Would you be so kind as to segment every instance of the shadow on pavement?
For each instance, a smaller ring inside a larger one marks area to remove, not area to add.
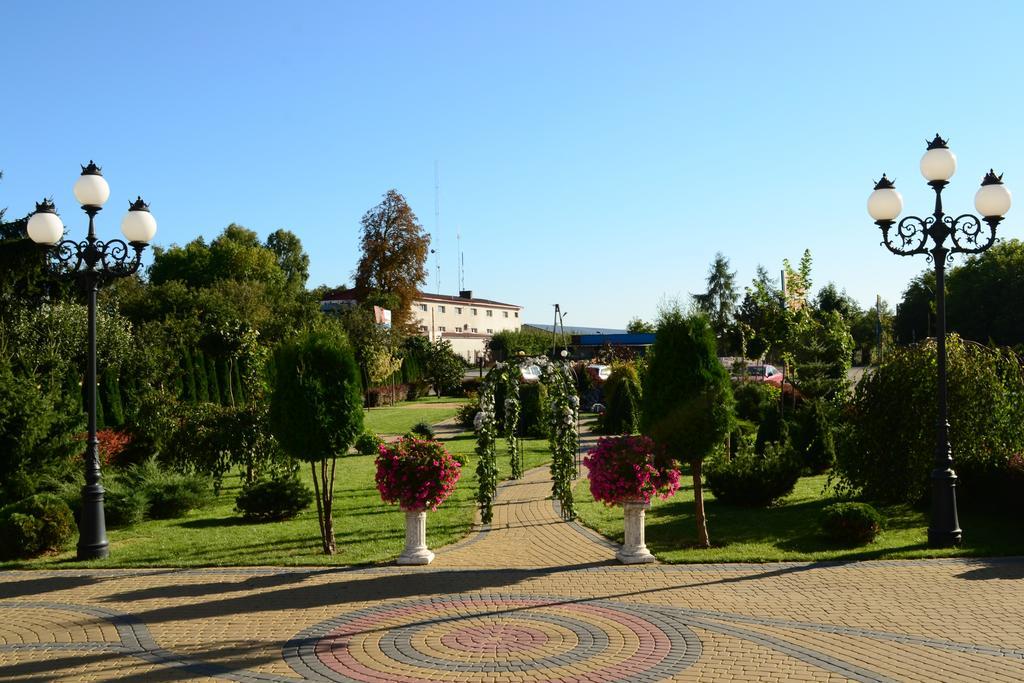
[[[970,563],[979,565],[954,577],[967,580],[1024,580],[1024,558],[994,558],[972,561]]]

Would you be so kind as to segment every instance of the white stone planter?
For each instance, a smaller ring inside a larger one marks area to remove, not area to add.
[[[427,515],[426,510],[406,510],[406,535],[405,548],[397,560],[398,565],[425,565],[430,563],[435,557],[434,553],[427,548],[426,541],[426,521]]]
[[[655,558],[648,550],[645,544],[645,511],[651,507],[650,502],[636,501],[630,501],[623,504],[625,526],[624,543],[616,555],[617,559],[624,564],[637,564],[654,562]]]

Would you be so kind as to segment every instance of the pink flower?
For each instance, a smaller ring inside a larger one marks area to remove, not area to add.
[[[583,460],[587,467],[591,491],[594,498],[612,506],[630,500],[641,500],[648,503],[654,495],[667,499],[679,489],[679,472],[675,462],[661,457],[655,445],[647,436],[624,436],[609,438],[602,438]]]
[[[397,442],[381,448],[381,452],[376,461],[377,467],[376,482],[383,501],[390,503],[396,503],[406,509],[424,509],[435,510],[450,495],[461,475],[461,466],[447,451],[440,442],[416,439],[402,439]]]

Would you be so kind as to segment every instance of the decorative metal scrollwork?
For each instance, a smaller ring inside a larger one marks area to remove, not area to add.
[[[88,239],[79,242],[68,240],[61,241],[50,251],[49,267],[52,272],[58,275],[71,275],[87,281],[91,280],[99,284],[105,283],[117,278],[134,274],[140,268],[143,245],[130,245],[119,239],[106,241]]]
[[[929,229],[934,222],[934,216],[924,219],[914,216],[907,216],[897,224],[895,234],[891,234],[892,223],[883,226],[883,240],[882,244],[894,254],[905,256],[929,253],[925,247],[929,233]]]
[[[972,254],[981,253],[993,245],[996,240],[996,227],[999,222],[986,219],[984,223],[972,214],[962,214],[954,219],[950,216],[944,216],[943,222],[948,230],[953,247],[950,253],[961,253]]]

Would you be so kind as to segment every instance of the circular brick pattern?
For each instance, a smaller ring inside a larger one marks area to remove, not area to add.
[[[484,653],[498,655],[532,650],[543,646],[549,641],[548,634],[539,629],[526,626],[510,626],[497,624],[489,626],[473,627],[450,631],[441,636],[440,642],[450,650],[475,653]]]
[[[427,599],[407,600],[355,611],[322,623],[299,634],[284,649],[284,658],[297,672],[307,677],[338,681],[416,683],[436,680],[443,674],[463,673],[468,678],[483,676],[496,682],[518,679],[530,671],[548,681],[660,681],[693,665],[700,653],[700,641],[680,619],[642,606],[606,601],[580,601],[569,598],[501,595],[453,595]]]

